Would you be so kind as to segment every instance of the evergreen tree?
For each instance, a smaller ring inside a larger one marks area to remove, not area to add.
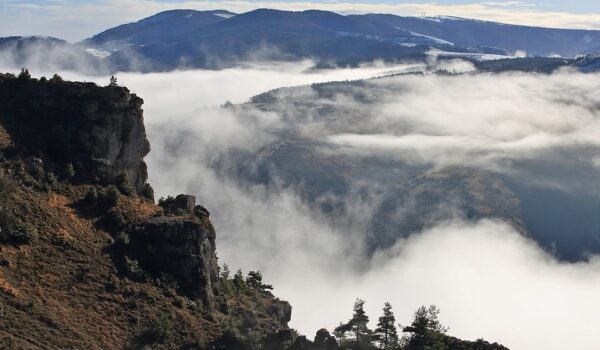
[[[439,317],[440,310],[434,305],[429,306],[429,308],[422,306],[416,311],[412,324],[403,331],[411,333],[406,348],[410,350],[415,349],[435,349],[444,347],[443,339],[448,328],[441,324],[438,317]]]
[[[224,264],[222,269],[221,272],[221,279],[224,280],[228,280],[230,277],[230,273],[229,266],[226,264]]]
[[[233,281],[235,286],[237,290],[241,290],[245,288],[245,284],[242,270],[240,269],[239,269],[234,276]]]
[[[19,79],[30,79],[31,77],[30,73],[29,73],[28,69],[24,68],[22,68],[20,74],[18,76]]]
[[[274,288],[270,285],[264,284],[262,282],[262,274],[258,271],[250,271],[246,279],[246,285],[252,288],[257,290],[264,291],[272,290]]]
[[[221,287],[222,290],[224,295],[229,295],[233,292],[234,286],[233,282],[230,278],[230,272],[229,268],[227,264],[224,264],[222,269],[220,273]]]
[[[335,333],[341,340],[346,339],[346,333],[350,333],[351,335],[350,339],[355,343],[358,349],[364,345],[371,345],[372,331],[368,327],[369,318],[364,311],[364,307],[365,301],[361,299],[356,299],[353,309],[353,317],[347,324],[341,324],[335,329]]]
[[[379,343],[381,348],[386,350],[391,349],[398,349],[398,335],[397,330],[395,324],[395,317],[392,311],[392,307],[390,303],[386,301],[383,311],[383,315],[379,319],[377,326],[374,332],[375,333],[374,337]]]

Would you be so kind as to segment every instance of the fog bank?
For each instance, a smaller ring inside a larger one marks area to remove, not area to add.
[[[594,256],[582,263],[562,263],[504,223],[491,220],[469,222],[460,219],[442,222],[371,256],[365,253],[364,226],[334,227],[318,209],[302,201],[296,189],[241,183],[223,170],[236,165],[228,156],[231,150],[253,152],[272,141],[286,124],[278,110],[267,112],[249,106],[242,116],[233,110],[217,107],[227,101],[241,103],[256,94],[273,88],[322,81],[365,78],[396,69],[382,66],[304,73],[305,67],[301,65],[215,71],[196,71],[159,74],[120,74],[119,81],[144,98],[145,120],[152,150],[147,159],[151,182],[158,196],[193,192],[210,211],[217,233],[217,247],[221,263],[237,268],[262,270],[266,282],[274,285],[276,295],[294,306],[291,325],[310,337],[321,327],[333,328],[350,317],[352,304],[356,296],[365,299],[373,328],[385,300],[392,303],[398,321],[406,325],[419,305],[437,304],[441,309],[441,319],[454,336],[473,340],[480,337],[501,343],[512,349],[598,349],[600,344],[596,329],[600,321],[600,259]],[[369,105],[343,94],[335,98],[344,109],[358,111],[355,115],[340,112],[339,117],[371,118],[367,123],[313,124],[331,152],[341,155],[391,157],[436,168],[459,164],[508,173],[522,173],[521,178],[534,184],[559,187],[565,191],[598,193],[598,188],[581,187],[595,182],[597,175],[589,170],[598,168],[599,100],[594,92],[600,91],[600,76],[563,72],[551,76],[518,74],[494,75],[467,75],[458,77],[406,76],[377,80],[359,88],[362,93],[381,92]],[[577,163],[590,178],[577,184],[557,171],[563,158]],[[546,159],[554,165],[541,171],[517,165]],[[355,203],[357,213],[374,205],[367,198],[365,203]]]

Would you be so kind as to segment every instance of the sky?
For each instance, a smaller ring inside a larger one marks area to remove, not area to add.
[[[597,1],[581,0],[566,1],[558,0],[492,0],[488,1],[460,0],[410,0],[401,2],[389,0],[266,0],[262,1],[252,0],[0,0],[0,36],[21,35],[39,35],[59,37],[71,42],[76,42],[117,25],[138,20],[164,10],[183,8],[202,10],[223,9],[239,13],[259,8],[272,8],[290,10],[323,9],[345,14],[352,13],[390,13],[400,15],[449,15],[515,24],[521,24],[550,27],[588,29],[600,29],[600,5]]]

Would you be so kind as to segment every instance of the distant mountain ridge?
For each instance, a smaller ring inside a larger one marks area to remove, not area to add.
[[[163,12],[139,21],[110,29],[83,41],[81,45],[101,51],[113,53],[112,62],[123,69],[124,56],[131,55],[142,58],[154,69],[169,68],[180,66],[215,68],[237,62],[255,59],[286,60],[313,58],[320,62],[332,62],[338,64],[353,64],[378,59],[389,60],[422,59],[431,48],[454,52],[478,52],[509,56],[528,54],[532,56],[552,56],[573,57],[595,51],[600,45],[600,31],[557,29],[512,25],[446,16],[430,17],[404,17],[386,14],[343,15],[328,11],[312,10],[296,12],[266,9],[259,9],[238,15],[223,10],[210,11],[176,10]]]
[[[526,55],[531,56],[574,58],[597,52],[600,48],[600,31],[545,28],[513,25],[447,16],[427,17],[404,17],[388,14],[343,15],[329,11],[311,10],[297,12],[268,9],[260,9],[240,14],[223,10],[199,11],[189,9],[164,11],[138,21],[108,29],[76,44],[71,44],[48,38],[46,45],[66,50],[76,64],[62,64],[60,55],[43,55],[43,61],[54,63],[51,67],[83,66],[86,70],[91,67],[99,71],[163,71],[192,68],[219,69],[255,61],[288,61],[312,59],[320,66],[352,66],[375,60],[394,61],[425,61],[433,52],[439,57],[488,59],[507,58]],[[7,46],[0,41],[0,48],[18,57],[26,57],[28,52],[20,46]],[[585,71],[597,69],[595,65],[586,65]],[[31,60],[15,60],[24,64]]]

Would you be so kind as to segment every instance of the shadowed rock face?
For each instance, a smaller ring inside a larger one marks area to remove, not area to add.
[[[219,270],[216,253],[215,242],[215,231],[211,223],[207,220],[201,220],[192,216],[183,218],[162,216],[149,219],[131,226],[125,231],[129,236],[130,241],[127,247],[127,254],[137,260],[143,269],[157,275],[164,273],[171,275],[176,279],[182,291],[192,298],[200,298],[209,309],[214,309],[214,299],[219,287]]]
[[[92,83],[78,83],[64,82],[54,79],[47,81],[14,77],[9,75],[0,75],[0,120],[13,138],[17,152],[42,158],[60,169],[71,162],[78,177],[94,180],[109,181],[121,173],[126,173],[134,186],[139,192],[147,181],[147,168],[143,158],[150,150],[143,122],[142,99],[123,87],[114,86],[100,87]]]

